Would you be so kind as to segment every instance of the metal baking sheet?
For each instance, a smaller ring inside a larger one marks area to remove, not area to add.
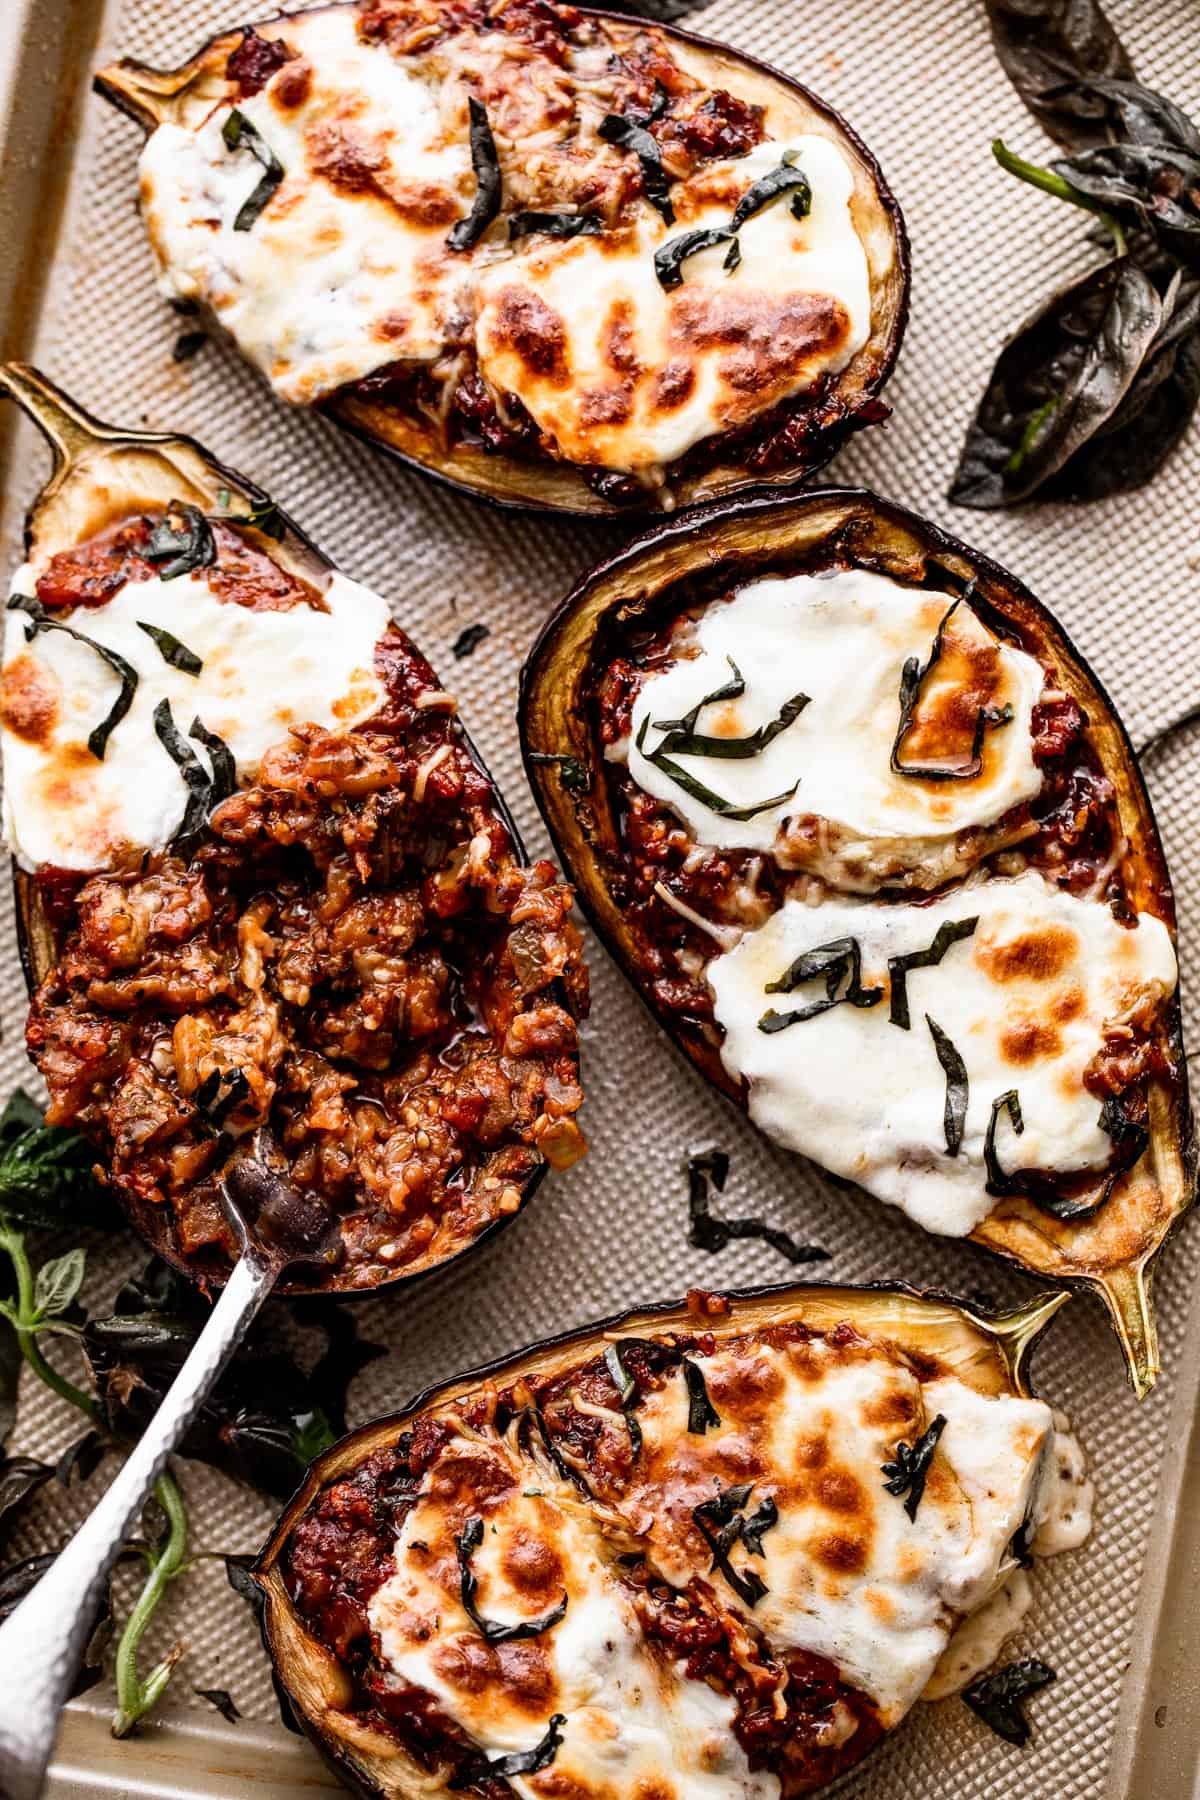
[[[0,347],[35,362],[94,411],[119,423],[188,430],[277,493],[349,573],[379,588],[442,671],[533,846],[545,842],[520,770],[513,719],[518,665],[542,617],[579,571],[620,538],[614,528],[501,516],[390,466],[319,419],[286,411],[228,349],[210,343],[189,363],[170,357],[181,322],[158,300],[133,201],[137,131],[88,94],[88,71],[117,52],[169,64],[239,16],[227,0],[0,0]],[[823,0],[712,0],[687,22],[779,64],[837,105],[873,146],[905,209],[914,247],[913,319],[890,397],[893,423],[859,438],[837,462],[837,479],[865,482],[928,514],[1015,569],[1061,617],[1114,696],[1137,742],[1200,699],[1200,434],[1194,433],[1150,492],[1082,509],[1040,508],[1004,516],[958,512],[943,498],[964,425],[1003,335],[1086,253],[1076,217],[1004,178],[987,153],[995,134],[1036,156],[1046,146],[995,65],[977,0]],[[1038,1359],[1041,1391],[1071,1412],[1092,1456],[1099,1489],[1097,1528],[1089,1547],[1040,1571],[1036,1607],[1012,1649],[1047,1657],[1059,1680],[1037,1700],[1035,1743],[1022,1754],[993,1739],[956,1701],[924,1708],[838,1790],[859,1800],[1046,1800],[1195,1800],[1200,1752],[1200,1698],[1192,1674],[1200,1644],[1200,1438],[1193,1425],[1200,1375],[1200,1233],[1184,1229],[1163,1258],[1158,1285],[1165,1377],[1141,1408],[1124,1387],[1117,1351],[1096,1306],[1070,1305]],[[680,1061],[596,948],[594,1013],[584,1041],[591,1157],[544,1187],[524,1220],[472,1263],[399,1299],[366,1301],[359,1322],[392,1353],[359,1378],[351,1402],[356,1421],[393,1406],[430,1380],[638,1300],[787,1274],[764,1245],[738,1245],[714,1259],[688,1247],[682,1161],[689,1147],[718,1141],[732,1154],[731,1199],[829,1247],[833,1279],[901,1278],[1010,1301],[1029,1286],[970,1247],[936,1241],[766,1144]],[[179,1638],[188,1646],[163,1717],[127,1744],[109,1738],[103,1687],[70,1708],[49,1792],[58,1800],[110,1795],[260,1797],[336,1790],[312,1752],[281,1730],[254,1626],[214,1561],[202,1559],[173,1591],[152,1652]],[[1188,732],[1146,765],[1179,896],[1187,1037],[1196,1046],[1200,932],[1200,733]],[[1143,79],[1197,110],[1200,81],[1192,0],[1108,0]],[[262,1542],[273,1508],[201,1466],[183,1465],[195,1549],[245,1552]],[[21,515],[48,468],[40,443],[9,407],[0,412],[0,562],[6,575],[19,559]],[[21,1042],[23,1002],[7,898],[0,905],[0,1083],[30,1082]],[[82,1491],[54,1492],[28,1516],[13,1552],[30,1553],[60,1540],[104,1474]],[[59,1452],[73,1432],[67,1409],[32,1389],[24,1397],[16,1443],[37,1455]],[[88,1298],[103,1305],[142,1254],[131,1239],[90,1245]],[[227,1687],[246,1717],[229,1727],[192,1690]],[[455,664],[449,646],[466,623],[491,628],[473,657]]]

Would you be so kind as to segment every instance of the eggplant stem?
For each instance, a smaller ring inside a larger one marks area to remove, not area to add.
[[[1096,1279],[1095,1283],[1109,1312],[1126,1360],[1131,1384],[1138,1399],[1144,1399],[1155,1384],[1161,1369],[1156,1322],[1151,1301],[1152,1259],[1148,1256],[1138,1262],[1114,1268]]]
[[[82,454],[114,439],[119,435],[86,412],[32,366],[18,362],[0,363],[0,393],[7,392],[38,427],[52,447],[55,457],[55,473],[59,472]]]
[[[1017,1391],[1027,1393],[1026,1370],[1031,1353],[1051,1320],[1071,1298],[1070,1290],[1060,1289],[1040,1294],[1021,1307],[993,1318],[968,1312],[969,1316],[996,1341]]]

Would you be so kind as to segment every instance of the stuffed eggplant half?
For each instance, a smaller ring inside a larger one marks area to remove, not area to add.
[[[877,397],[898,352],[907,302],[907,252],[899,212],[870,154],[834,112],[798,84],[723,47],[652,25],[535,0],[355,0],[229,30],[172,72],[125,60],[100,72],[98,89],[151,130],[140,164],[141,207],[167,297],[204,305],[287,402],[324,408],[353,430],[431,471],[498,502],[583,512],[663,507],[759,481],[794,482],[828,459],[848,431],[887,414]]]
[[[1194,1193],[1179,1015],[1172,894],[1146,794],[1130,746],[1100,687],[1052,617],[1006,572],[913,515],[863,492],[831,492],[730,505],[656,531],[585,581],[547,626],[526,667],[521,711],[529,772],[564,861],[607,944],[685,1052],[769,1134],[938,1233],[972,1238],[1042,1276],[1096,1285],[1110,1306],[1139,1392],[1159,1366],[1148,1289],[1151,1261]]]
[[[96,1143],[99,1170],[155,1249],[206,1285],[221,1283],[236,1249],[221,1203],[221,1183],[247,1158],[267,1168],[262,1226],[287,1234],[309,1254],[297,1287],[351,1292],[400,1280],[448,1261],[519,1210],[547,1164],[565,1167],[581,1154],[576,1021],[587,1000],[570,892],[547,862],[528,866],[502,801],[456,720],[454,702],[378,597],[331,567],[263,493],[184,438],[120,432],[91,420],[31,369],[8,366],[0,380],[50,437],[58,468],[30,515],[26,553],[8,603],[0,702],[5,768],[5,833],[17,865],[19,928],[34,990],[26,1042],[50,1092],[49,1123],[81,1127]]]
[[[645,1311],[572,1335],[429,1393],[405,1412],[359,1429],[316,1461],[258,1562],[267,1645],[297,1718],[355,1789],[388,1800],[449,1792],[626,1800],[773,1800],[818,1789],[860,1760],[922,1697],[951,1694],[989,1665],[1030,1604],[1032,1558],[1082,1544],[1090,1525],[1091,1483],[1065,1420],[1027,1392],[1025,1357],[1063,1294],[996,1321],[905,1291],[812,1286],[726,1298],[693,1291],[688,1306]]]

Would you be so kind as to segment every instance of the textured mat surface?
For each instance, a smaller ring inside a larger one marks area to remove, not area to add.
[[[1037,156],[1046,146],[996,65],[975,0],[716,0],[687,21],[801,77],[842,110],[875,150],[905,210],[913,243],[913,312],[886,428],[862,435],[837,463],[833,479],[869,484],[926,513],[1014,568],[1060,616],[1115,697],[1137,742],[1200,698],[1200,434],[1194,434],[1150,492],[1086,508],[1047,507],[1006,516],[957,511],[944,498],[963,430],[1001,340],[1083,253],[1076,217],[1002,175],[987,152],[994,134]],[[232,353],[211,343],[189,364],[170,360],[179,322],[154,295],[149,256],[132,208],[136,130],[90,98],[85,142],[36,357],[45,370],[105,418],[190,430],[276,493],[348,572],[380,589],[461,697],[463,713],[534,847],[544,842],[519,766],[514,717],[517,671],[540,620],[576,574],[619,536],[612,529],[499,516],[391,466],[320,420],[284,411]],[[567,1177],[547,1182],[525,1220],[466,1268],[399,1302],[367,1302],[362,1327],[392,1349],[356,1386],[353,1416],[377,1413],[434,1379],[641,1298],[677,1295],[687,1286],[784,1279],[786,1268],[766,1246],[737,1244],[716,1258],[688,1249],[682,1160],[690,1146],[717,1141],[732,1154],[729,1200],[830,1248],[832,1279],[898,1278],[1011,1300],[1028,1287],[974,1250],[934,1240],[871,1203],[836,1192],[805,1166],[766,1145],[671,1052],[598,948],[593,955],[595,1006],[585,1043],[591,1156]],[[1022,1754],[995,1740],[957,1701],[925,1709],[842,1790],[863,1800],[1094,1797],[1104,1778],[1176,1371],[1175,1360],[1200,1243],[1192,1231],[1168,1250],[1158,1286],[1166,1376],[1141,1409],[1126,1391],[1115,1345],[1096,1306],[1072,1304],[1040,1357],[1041,1389],[1073,1413],[1099,1477],[1098,1526],[1089,1550],[1047,1566],[1019,1649],[1053,1662],[1060,1678],[1036,1703],[1036,1742]],[[267,1717],[274,1702],[245,1607],[226,1592],[219,1564],[201,1562],[173,1598],[170,1627],[189,1647],[176,1688],[226,1686],[246,1713]],[[1192,732],[1149,759],[1148,770],[1178,889],[1185,975],[1196,979],[1200,929],[1200,735]],[[1109,8],[1145,79],[1194,109],[1200,101],[1194,10],[1188,0],[1113,0]],[[113,7],[101,49],[169,63],[235,14],[226,0],[126,0]],[[246,1551],[262,1540],[271,1508],[202,1468],[184,1468],[197,1549]],[[22,997],[9,917],[0,920],[3,1089],[23,1078]],[[73,1428],[64,1408],[30,1392],[19,1426],[20,1445],[43,1455],[61,1450]],[[37,439],[24,432],[4,516],[6,561],[15,561],[17,517],[46,469]],[[139,1253],[128,1243],[93,1247],[90,1291],[106,1300]],[[19,1548],[51,1543],[83,1503],[74,1493],[43,1505]],[[478,620],[492,631],[470,659],[454,664],[449,647],[462,627]]]

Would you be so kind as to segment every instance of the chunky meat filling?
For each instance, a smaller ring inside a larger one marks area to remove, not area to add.
[[[400,631],[391,628],[376,646],[376,669],[388,698],[362,728],[343,733],[303,726],[266,755],[256,783],[223,801],[194,850],[147,855],[139,865],[81,880],[47,868],[38,876],[62,952],[33,999],[27,1044],[50,1089],[49,1123],[81,1126],[95,1139],[103,1170],[152,1237],[164,1234],[198,1271],[219,1272],[234,1250],[218,1199],[218,1176],[263,1126],[320,1244],[319,1281],[359,1288],[440,1261],[519,1208],[530,1181],[544,1164],[567,1166],[582,1153],[576,1024],[588,993],[569,891],[547,863],[523,866],[489,780],[469,752],[433,671]],[[102,604],[108,569],[125,579],[138,534],[125,531],[52,563],[44,597],[59,605]],[[209,575],[244,605],[280,605],[289,575],[238,539]]]

